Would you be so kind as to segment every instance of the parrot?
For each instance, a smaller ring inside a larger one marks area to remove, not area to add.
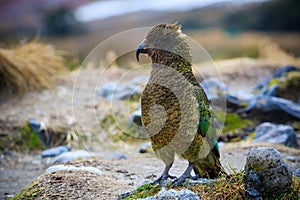
[[[218,145],[216,131],[213,125],[213,110],[204,90],[194,76],[192,69],[192,56],[190,47],[188,43],[186,35],[182,33],[181,25],[177,23],[171,24],[164,23],[153,26],[144,39],[138,46],[135,53],[137,61],[139,61],[140,54],[146,54],[151,61],[151,68],[150,77],[142,93],[141,101],[142,123],[144,129],[150,138],[152,148],[158,159],[162,160],[165,166],[161,176],[152,182],[154,184],[161,183],[169,178],[174,180],[172,185],[175,187],[181,185],[189,178],[216,178],[225,173],[224,169],[220,161],[220,153]],[[175,154],[180,158],[188,161],[188,166],[179,178],[168,174],[175,160]],[[190,175],[193,170],[196,176]]]

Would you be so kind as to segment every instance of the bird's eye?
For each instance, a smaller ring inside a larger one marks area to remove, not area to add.
[[[154,39],[154,43],[157,44],[160,42],[158,39]]]

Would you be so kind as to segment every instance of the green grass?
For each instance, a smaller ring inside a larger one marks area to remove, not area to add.
[[[222,131],[222,133],[226,133],[231,132],[235,133],[236,132],[239,130],[243,129],[246,127],[251,125],[252,123],[251,121],[247,119],[243,119],[239,117],[240,116],[235,113],[231,113],[217,112],[216,115],[218,119],[224,119],[224,114],[225,116],[224,127]]]
[[[41,140],[39,138],[36,132],[33,131],[28,123],[27,124],[21,127],[20,126],[21,138],[18,139],[21,139],[23,141],[23,145],[26,145],[29,149],[30,150],[37,150],[44,149],[45,147]]]
[[[81,62],[79,58],[80,57],[76,57],[68,54],[66,55],[64,55],[64,64],[66,68],[70,71],[73,71],[77,69],[81,66]]]
[[[131,195],[124,199],[127,200],[134,199],[145,198],[156,195],[161,189],[162,188],[158,185],[152,185],[150,183],[143,185],[137,188],[136,193]]]
[[[123,140],[121,141],[131,142],[139,140],[142,138],[146,138],[146,136],[142,129],[141,130],[138,126],[132,125],[133,126],[128,126],[128,118],[124,115],[120,114],[116,115],[108,114],[106,116],[99,121],[100,127],[108,133],[110,138],[114,141],[116,141]]]
[[[38,197],[40,192],[44,189],[40,187],[38,187],[39,180],[37,179],[36,179],[29,185],[24,188],[17,194],[11,198],[9,199],[11,200],[28,199],[34,199]]]
[[[41,140],[39,138],[36,132],[33,131],[30,127],[29,123],[27,123],[19,127],[14,128],[13,130],[9,130],[9,132],[7,133],[3,133],[4,137],[1,138],[0,145],[0,150],[6,150],[4,149],[19,151],[24,151],[41,150],[45,148],[45,146]]]
[[[285,200],[298,200],[300,197],[300,178],[293,177],[293,181],[291,186],[289,190],[286,193],[277,195],[276,198],[276,199]]]

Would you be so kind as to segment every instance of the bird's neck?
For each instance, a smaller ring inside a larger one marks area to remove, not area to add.
[[[192,71],[191,56],[189,55],[184,58],[181,56],[177,55],[173,53],[168,52],[164,52],[164,55],[156,57],[157,58],[152,59],[152,73],[155,74],[160,70],[160,69],[169,67],[176,70],[179,73],[185,77],[190,83],[194,85],[198,85],[198,82],[194,76],[193,72]]]

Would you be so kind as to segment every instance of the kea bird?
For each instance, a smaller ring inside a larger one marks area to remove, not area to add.
[[[146,37],[139,45],[136,51],[136,57],[139,62],[139,54],[147,54],[151,60],[152,64],[152,69],[150,77],[142,95],[141,103],[142,115],[142,122],[145,130],[151,140],[151,144],[156,156],[164,162],[165,168],[162,174],[153,184],[160,183],[168,178],[175,179],[173,187],[184,183],[187,178],[194,178],[198,177],[215,178],[224,172],[223,168],[219,160],[220,156],[215,130],[213,126],[213,118],[212,109],[204,90],[199,84],[192,72],[192,58],[186,36],[181,31],[181,25],[176,24],[159,24],[154,26],[149,32]],[[169,174],[169,171],[174,161],[175,154],[189,162],[188,166],[184,173],[178,178]],[[190,176],[193,169],[196,176],[194,177]]]

